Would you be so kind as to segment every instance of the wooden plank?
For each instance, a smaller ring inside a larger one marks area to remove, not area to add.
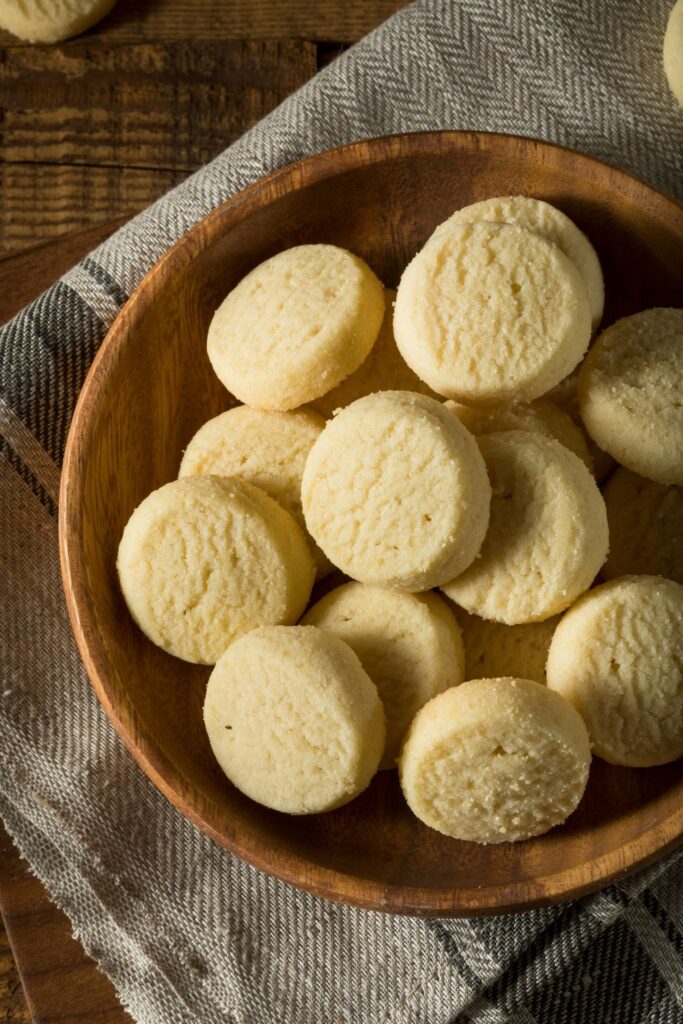
[[[15,47],[0,52],[0,106],[5,114],[0,128],[0,159],[4,162],[74,163],[92,165],[190,171],[211,159],[316,72],[316,46],[300,40],[157,44],[136,44],[107,47],[74,42],[60,47]]]
[[[209,44],[124,45],[108,48],[74,43],[59,47],[18,47],[0,52],[0,251],[16,251],[36,242],[91,227],[111,218],[132,216],[219,152],[316,72],[316,47],[300,41],[261,42],[241,41]]]
[[[130,216],[142,209],[186,175],[182,172],[162,171],[107,167],[43,165],[29,163],[0,165],[0,249],[7,251],[22,249],[40,240],[53,239],[66,233],[92,227],[112,218]]]
[[[100,39],[105,43],[150,41],[159,42],[192,39],[197,42],[225,39],[266,39],[299,38],[317,41],[353,42],[369,32],[397,10],[406,5],[407,0],[317,0],[215,0],[170,0],[142,3],[138,0],[119,0],[113,11],[83,37],[89,40]],[[18,41],[7,33],[0,32],[0,46],[14,46]]]
[[[0,1023],[5,1024],[31,1024],[31,1019],[21,983],[14,961],[8,937],[0,918]]]
[[[0,326],[4,323],[69,269],[80,259],[108,237],[125,222],[126,218],[120,218],[75,234],[67,235],[57,241],[47,242],[11,255],[0,256]]]
[[[73,938],[69,920],[52,902],[41,884],[29,871],[0,824],[0,908],[13,954],[24,985],[25,1005],[17,996],[16,980],[9,973],[7,984],[7,1014],[4,1019],[10,1024],[21,1024],[31,1021],[37,1024],[132,1024],[131,1019],[119,1003],[112,984],[85,953],[77,940]]]

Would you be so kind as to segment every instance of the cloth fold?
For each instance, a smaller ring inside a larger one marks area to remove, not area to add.
[[[510,132],[557,142],[601,157],[676,195],[683,195],[683,114],[668,91],[660,58],[669,0],[422,0],[403,10],[333,63],[225,152],[119,231],[0,331],[0,460],[2,601],[0,811],[20,850],[70,919],[86,949],[112,979],[123,1003],[140,1024],[381,1024],[445,1024],[453,1021],[588,1024],[610,1021],[672,1024],[683,1019],[683,857],[675,856],[581,901],[544,910],[477,920],[418,920],[356,910],[301,893],[241,863],[201,834],[154,789],[119,742],[88,684],[69,629],[59,578],[55,516],[60,462],[73,405],[89,365],[117,311],[150,267],[180,235],[222,201],[265,174],[305,155],[357,139],[402,131],[461,128]]]

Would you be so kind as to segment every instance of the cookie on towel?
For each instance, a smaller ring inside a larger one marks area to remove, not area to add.
[[[507,677],[472,680],[436,696],[418,712],[407,735],[399,762],[401,787],[411,810],[426,824],[442,833],[463,840],[487,844],[522,840],[540,834],[565,821],[581,800],[588,778],[591,756],[588,734],[579,714],[562,697],[533,681]]]
[[[309,626],[260,627],[233,643],[218,662],[209,679],[204,705],[204,721],[213,752],[225,774],[241,792],[270,808],[292,814],[319,813],[345,804],[366,788],[377,769],[385,745],[384,712],[376,688],[350,647],[329,632]]]
[[[683,756],[683,586],[658,576],[626,576],[610,581],[585,594],[562,618],[551,643],[547,665],[547,685],[570,701],[585,720],[595,754],[612,764],[645,767],[667,763]]]
[[[475,559],[487,530],[491,492],[484,463],[474,438],[439,401],[415,393],[386,391],[363,397],[345,408],[329,421],[308,455],[302,482],[302,502],[308,530],[333,564],[358,581],[409,591],[428,590],[466,568]]]
[[[188,444],[180,466],[179,477],[198,475],[219,475],[242,479],[259,487],[282,505],[306,531],[301,504],[301,480],[308,452],[324,427],[324,420],[314,412],[306,409],[284,412],[253,409],[247,406],[238,406],[213,418],[200,427]],[[319,578],[331,570],[331,565],[319,549],[311,542]]]
[[[403,737],[416,712],[437,693],[461,683],[464,678],[463,646],[457,621],[443,599],[432,593],[415,595],[355,582],[350,582],[328,593],[305,614],[301,622],[328,630],[349,644],[376,685],[385,710],[387,729],[387,741],[380,768],[394,768]]]
[[[480,222],[453,225],[448,231],[433,235],[404,271],[398,290],[394,314],[394,329],[397,345],[408,365],[437,393],[467,404],[491,405],[505,402],[530,401],[541,396],[575,368],[587,349],[591,332],[591,317],[585,284],[573,263],[553,243],[516,225]]]
[[[447,596],[471,613],[510,625],[544,620],[564,610],[592,583],[608,552],[608,530],[604,502],[593,477],[579,458],[558,442],[530,432],[512,431],[482,436],[478,441],[488,469],[492,490],[490,526],[478,557],[466,570],[442,587]]]
[[[678,0],[672,8],[668,19],[663,46],[663,63],[666,76],[670,87],[680,106],[683,107],[683,0]]]
[[[344,249],[328,244],[307,244],[287,249],[256,267],[231,290],[214,315],[208,332],[208,355],[215,372],[226,388],[244,404],[263,409],[290,410],[322,396],[356,370],[368,355],[379,332],[384,313],[384,287],[363,260]]]
[[[259,625],[296,622],[307,602],[314,578],[314,562],[303,533],[290,514],[258,487],[233,479],[213,476],[185,478],[170,482],[148,495],[130,516],[119,545],[117,565],[122,592],[132,616],[149,639],[173,655],[190,662],[213,665],[233,640]]]

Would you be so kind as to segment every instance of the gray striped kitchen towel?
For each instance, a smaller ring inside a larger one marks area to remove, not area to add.
[[[119,742],[89,687],[71,635],[60,586],[55,525],[60,460],[71,413],[85,373],[112,320],[147,270],[186,229],[226,198],[272,170],[310,153],[363,137],[443,127],[513,132],[555,141],[604,158],[679,196],[683,190],[683,114],[667,90],[660,51],[669,0],[421,0],[402,11],[336,61],[206,167],[125,226],[1,331],[1,592],[0,811],[20,850],[71,920],[80,940],[109,976],[134,1019],[145,1024],[440,1024],[458,1021],[531,1024],[668,1024],[683,1021],[683,858],[675,857],[602,892],[557,908],[478,920],[422,920],[363,912],[303,894],[239,862],[197,831],[149,783]]]

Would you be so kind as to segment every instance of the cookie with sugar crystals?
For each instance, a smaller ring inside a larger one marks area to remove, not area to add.
[[[404,271],[399,285],[394,313],[394,331],[398,348],[409,366],[437,393],[467,404],[491,405],[505,402],[530,401],[541,396],[575,368],[587,349],[591,333],[591,316],[585,284],[573,263],[555,244],[517,225],[479,222],[453,225],[448,231],[433,235]]]
[[[600,572],[606,580],[625,575],[660,575],[683,584],[683,487],[659,484],[620,467],[612,476],[603,489],[609,525],[610,553]]]
[[[548,651],[555,629],[562,616],[557,615],[543,621],[513,625],[508,625],[469,614],[462,609],[456,609],[456,617],[461,630],[465,656],[465,679],[505,677],[509,676],[534,680],[543,685],[546,681],[545,669]]]
[[[476,406],[468,406],[448,400],[443,404],[451,411],[455,413],[466,428],[476,436],[513,430],[537,431],[545,436],[558,441],[581,458],[588,468],[592,470],[592,461],[583,434],[570,417],[552,402],[546,399],[538,399],[530,403],[517,403],[490,407]]]
[[[309,814],[330,810],[345,804],[367,787],[378,766],[385,742],[384,712],[377,690],[350,647],[329,632],[310,626],[262,627],[237,640],[220,659],[209,678],[204,705],[204,722],[212,749],[224,773],[243,793],[267,807],[291,814]]]
[[[578,387],[581,417],[590,435],[600,447],[633,472],[663,484],[683,484],[683,308],[653,308],[621,319],[603,332],[592,347],[581,368]]]
[[[683,666],[680,659],[683,648],[683,586],[661,577],[628,576],[609,581],[586,594],[563,616],[551,643],[547,665],[547,685],[571,702],[586,722],[595,754],[612,764],[645,767],[667,763],[683,756]]]
[[[591,313],[592,327],[596,329],[602,317],[604,306],[604,281],[598,256],[588,238],[567,215],[546,201],[526,196],[506,196],[486,199],[469,205],[457,211],[435,229],[435,235],[447,231],[455,224],[485,221],[515,224],[543,237],[556,245],[575,265],[586,286]]]
[[[474,438],[439,401],[409,392],[382,392],[356,400],[330,420],[309,453],[302,480],[302,500],[307,529],[332,563],[356,581],[409,591],[427,590],[449,579],[473,562],[486,535],[491,493],[484,462]]]
[[[465,571],[441,587],[448,597],[471,613],[510,625],[545,620],[567,608],[593,581],[608,553],[608,529],[604,502],[594,479],[579,458],[558,442],[532,432],[512,431],[480,437],[479,443],[488,471],[493,493],[490,526],[478,557]]]
[[[148,638],[168,652],[191,663],[214,664],[232,641],[259,625],[296,622],[308,600],[314,577],[313,559],[303,533],[290,514],[262,490],[243,481],[213,476],[185,478],[170,482],[148,495],[130,516],[119,545],[117,565],[122,592],[132,616]]]
[[[437,693],[461,683],[464,678],[463,646],[458,625],[446,602],[435,593],[410,594],[352,581],[331,591],[306,612],[302,624],[314,625],[333,633],[348,644],[355,651],[368,674],[376,685],[385,709],[387,724],[387,741],[380,768],[394,768],[402,739],[416,712]]]
[[[406,739],[398,762],[403,793],[412,811],[428,826],[455,838],[485,844],[518,841],[538,835],[565,821],[579,804],[587,783],[591,758],[588,735],[581,717],[567,701],[534,681],[514,678],[474,679],[436,696],[417,713]]]
[[[307,244],[287,249],[256,267],[233,288],[216,311],[209,327],[207,347],[209,359],[220,381],[243,403],[261,409],[290,410],[322,396],[356,370],[368,355],[378,335],[384,313],[384,288],[365,261],[344,249],[328,244]]]
[[[247,406],[238,406],[215,417],[202,425],[189,442],[180,465],[179,477],[217,475],[242,479],[259,487],[282,505],[306,531],[301,504],[301,480],[308,452],[324,427],[324,420],[310,409],[283,412],[253,409]],[[319,578],[333,568],[320,550],[311,542]]]
[[[395,290],[385,289],[385,315],[379,334],[368,356],[357,370],[329,392],[309,404],[321,415],[329,419],[337,410],[345,407],[361,397],[384,390],[406,390],[436,397],[429,387],[419,379],[406,363],[398,350],[393,333],[393,308],[396,295]]]

